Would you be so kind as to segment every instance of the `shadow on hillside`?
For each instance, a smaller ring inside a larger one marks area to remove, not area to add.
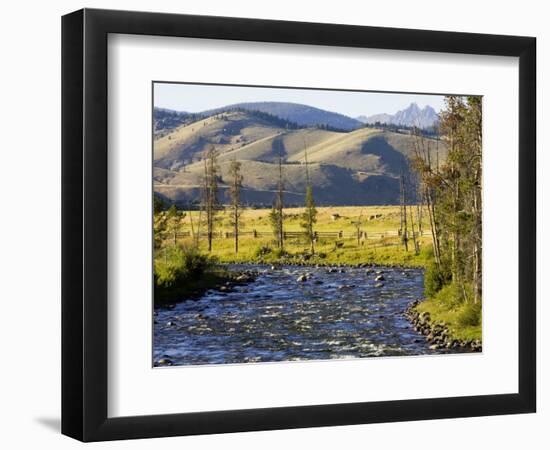
[[[388,143],[384,136],[374,136],[366,141],[361,148],[361,152],[364,154],[371,154],[379,157],[381,165],[385,167],[387,171],[394,176],[398,176],[409,171],[408,159],[400,152]]]

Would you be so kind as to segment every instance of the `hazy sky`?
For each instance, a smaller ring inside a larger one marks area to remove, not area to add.
[[[431,105],[438,113],[443,106],[443,95],[423,95],[394,93],[333,91],[252,87],[156,83],[155,83],[154,88],[154,106],[159,107],[190,112],[199,112],[236,103],[249,102],[271,101],[300,103],[354,117],[361,115],[370,115],[380,113],[394,113],[407,107],[410,103],[415,102],[422,108],[426,105]]]

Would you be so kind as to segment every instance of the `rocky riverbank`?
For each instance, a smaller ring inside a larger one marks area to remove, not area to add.
[[[422,334],[430,344],[430,348],[435,349],[450,349],[477,352],[482,352],[482,343],[478,340],[462,340],[454,338],[451,331],[444,322],[436,322],[432,320],[428,312],[419,313],[416,308],[420,301],[416,300],[409,304],[404,313],[404,315],[412,324],[416,331]]]
[[[189,282],[181,286],[170,295],[161,299],[155,296],[155,306],[167,306],[188,300],[196,300],[200,298],[208,292],[212,290],[227,293],[232,292],[236,286],[253,282],[257,278],[258,272],[251,270],[246,270],[232,271],[222,268],[205,274],[198,279]]]

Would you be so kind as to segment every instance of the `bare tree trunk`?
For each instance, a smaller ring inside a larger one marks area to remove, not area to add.
[[[403,219],[402,240],[406,251],[408,252],[408,239],[407,218],[407,214],[405,198],[406,198],[405,190],[404,177],[405,176],[401,175],[400,180],[401,199],[402,211],[403,211],[402,215]]]
[[[420,237],[421,236],[423,235],[423,222],[422,224],[423,219],[422,215],[423,211],[423,198],[424,198],[422,190],[420,183],[419,183],[417,187],[417,191],[419,198],[416,205],[417,207],[417,218]]]
[[[192,210],[190,209],[189,208],[189,213],[191,229],[191,234],[192,242],[195,242],[195,234],[193,218]]]
[[[283,209],[283,193],[284,187],[283,183],[282,162],[282,157],[280,153],[278,162],[279,172],[278,189],[276,206],[277,212],[277,216],[278,224],[277,222],[278,242],[279,247],[283,252],[284,248],[284,232]]]
[[[432,199],[430,194],[426,193],[426,199],[432,237],[432,241],[435,261],[439,269],[441,268],[441,261],[440,244],[438,232],[436,224],[435,211],[433,205]]]
[[[419,248],[415,230],[414,221],[413,209],[412,205],[409,205],[409,210],[411,226],[412,235],[415,252],[416,255],[420,254],[419,253]]]

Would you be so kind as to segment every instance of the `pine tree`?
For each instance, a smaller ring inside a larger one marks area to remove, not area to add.
[[[414,166],[420,175],[432,230],[435,260],[443,282],[453,282],[462,294],[462,300],[473,299],[474,304],[481,301],[482,274],[481,270],[482,236],[481,210],[482,166],[481,162],[482,122],[481,97],[469,97],[447,96],[444,110],[440,113],[440,127],[441,139],[445,144],[447,152],[446,160],[440,164],[438,160],[435,167],[431,164],[431,151],[424,139],[418,137]]]

